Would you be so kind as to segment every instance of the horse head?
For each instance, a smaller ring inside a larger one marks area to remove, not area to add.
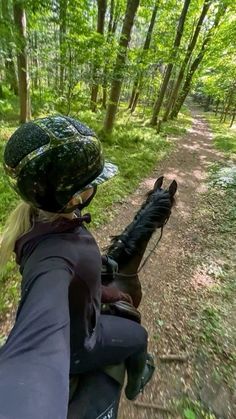
[[[147,193],[146,198],[133,220],[124,230],[121,234],[112,238],[112,243],[106,253],[118,263],[119,270],[115,277],[111,279],[111,283],[115,285],[122,291],[130,294],[136,307],[138,306],[141,300],[141,285],[138,276],[138,270],[148,243],[154,232],[160,228],[162,229],[169,219],[173,205],[175,201],[174,197],[177,189],[177,182],[174,180],[166,190],[162,188],[164,177],[162,176],[156,180],[152,190]]]

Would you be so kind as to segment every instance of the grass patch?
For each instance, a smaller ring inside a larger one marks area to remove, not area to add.
[[[3,317],[16,306],[19,298],[20,286],[20,277],[17,266],[16,267],[15,261],[11,260],[8,263],[3,273],[0,274],[0,287],[1,291],[0,296],[0,319]],[[0,339],[1,341],[1,336]]]
[[[186,419],[216,419],[216,417],[210,410],[206,410],[202,405],[201,403],[197,401],[193,401],[186,397],[176,402],[176,408],[179,413],[181,413],[181,418]]]
[[[179,114],[177,119],[167,121],[167,122],[163,123],[161,129],[161,133],[164,135],[171,136],[178,136],[182,135],[186,132],[186,128],[190,128],[192,123],[192,118],[190,110],[186,106],[182,106],[182,110]]]
[[[212,113],[209,112],[204,114],[209,124],[214,136],[214,141],[215,147],[221,151],[225,152],[227,156],[234,157],[236,157],[236,129],[235,124],[233,127],[229,128],[228,123],[221,123],[219,122],[219,118],[217,117]]]
[[[201,322],[202,328],[200,335],[201,342],[207,344],[209,349],[210,346],[216,354],[221,352],[221,348],[219,347],[220,343],[224,337],[224,330],[222,322],[222,310],[220,307],[216,307],[213,305],[209,304],[203,308],[200,321]]]

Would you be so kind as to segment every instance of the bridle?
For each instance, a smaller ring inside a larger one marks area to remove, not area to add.
[[[165,226],[169,219],[170,215],[169,213],[169,215],[166,219],[163,225],[161,226],[160,235],[158,239],[155,243],[153,247],[150,251],[148,255],[147,255],[139,268],[136,273],[127,274],[125,273],[117,272],[114,274],[118,277],[124,277],[131,278],[136,276],[139,274],[146,264],[151,256],[154,252],[160,241],[162,239],[164,226]],[[105,273],[102,275],[110,275],[110,273]]]
[[[137,276],[141,271],[144,267],[155,250],[159,243],[163,235],[163,230],[164,226],[168,220],[166,220],[166,221],[162,227],[161,226],[161,230],[160,235],[158,239],[155,243],[153,247],[150,251],[148,255],[147,255],[139,268],[136,273],[128,274],[117,272],[115,275],[123,277],[129,277],[131,278]]]

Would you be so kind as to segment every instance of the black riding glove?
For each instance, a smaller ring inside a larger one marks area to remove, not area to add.
[[[116,261],[110,257],[106,255],[103,255],[102,258],[102,275],[105,274],[105,275],[108,274],[112,276],[113,277],[118,271],[118,265]]]

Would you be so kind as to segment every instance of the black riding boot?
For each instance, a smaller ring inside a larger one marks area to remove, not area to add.
[[[152,356],[145,352],[143,352],[140,354],[132,356],[128,359],[126,363],[128,379],[127,385],[125,391],[126,397],[130,400],[134,400],[138,396],[140,392],[142,392],[145,386],[151,379],[155,369],[154,360]]]

